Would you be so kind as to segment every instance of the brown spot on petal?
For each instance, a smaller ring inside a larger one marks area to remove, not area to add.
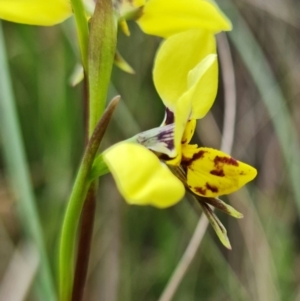
[[[194,190],[198,193],[202,195],[206,195],[206,189],[205,189],[201,187],[194,187]]]
[[[237,166],[240,164],[233,158],[231,157],[222,157],[216,156],[214,160],[215,165],[219,165],[219,163],[230,165]]]
[[[218,188],[215,186],[211,185],[208,183],[206,183],[206,188],[214,193],[217,193],[218,192]]]
[[[192,158],[187,158],[183,156],[182,159],[181,163],[184,168],[190,168],[190,166],[193,162],[195,160],[202,158],[206,152],[206,151],[201,150],[199,151],[198,152],[194,154]]]
[[[223,169],[219,169],[221,170],[214,170],[210,171],[210,174],[221,177],[224,177],[225,175]]]
[[[207,151],[201,150],[200,151],[194,154],[191,160],[194,161],[192,160],[196,160],[202,158],[206,152]]]
[[[186,162],[190,161],[190,158],[188,158],[182,155],[182,159],[181,160],[185,162]]]

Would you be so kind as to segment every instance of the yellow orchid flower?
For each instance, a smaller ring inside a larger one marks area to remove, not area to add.
[[[126,35],[130,35],[130,33],[126,20],[134,19],[143,31],[147,34],[154,35],[165,38],[169,37],[174,34],[188,30],[197,28],[201,29],[205,29],[213,33],[232,30],[232,26],[230,20],[224,15],[215,2],[207,0],[121,0],[114,0],[114,6],[119,18],[119,24],[121,28]]]
[[[177,33],[194,28],[206,29],[214,33],[224,30],[226,31],[231,30],[232,27],[230,22],[214,2],[203,0],[166,0],[162,1],[160,0],[149,0],[145,5],[142,11],[141,16],[137,21],[138,24],[145,33],[160,36],[165,38]]]
[[[49,1],[41,0],[0,0],[0,19],[3,19],[9,21],[26,24],[48,26],[56,24],[61,22],[71,16],[72,12],[71,4],[69,0],[53,0]]]
[[[137,135],[135,140],[141,145],[128,142],[122,142],[110,148],[104,152],[103,157],[117,183],[119,190],[128,203],[140,205],[153,205],[160,208],[168,207],[177,203],[182,197],[184,193],[184,187],[195,195],[208,198],[213,198],[235,191],[253,179],[256,175],[256,170],[247,164],[237,161],[230,156],[220,151],[208,148],[203,148],[188,144],[194,132],[196,120],[205,116],[213,104],[217,90],[218,72],[214,37],[206,31],[196,30],[190,30],[173,36],[167,39],[158,51],[153,72],[155,85],[166,107],[166,117],[163,126]],[[227,205],[227,213],[237,217],[242,216]],[[166,170],[166,165],[170,167],[173,173]],[[197,44],[203,46],[198,48]]]

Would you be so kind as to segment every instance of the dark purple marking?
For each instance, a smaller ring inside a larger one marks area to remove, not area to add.
[[[159,157],[162,161],[167,161],[171,159],[168,155],[164,154],[160,154]]]
[[[165,109],[166,113],[166,118],[165,123],[166,125],[171,124],[175,123],[174,122],[174,113],[167,108]]]
[[[210,174],[221,177],[224,177],[225,175],[223,169],[219,169],[221,170],[214,170],[210,171]]]
[[[230,157],[222,157],[216,156],[216,158],[214,160],[215,165],[218,165],[220,163],[229,165],[238,166],[239,164],[234,158]]]
[[[206,183],[206,188],[214,193],[217,193],[219,191],[217,187],[215,186],[213,186],[208,183]]]
[[[174,140],[169,138],[172,137],[173,129],[168,129],[170,130],[163,131],[159,133],[157,137],[159,141],[160,141],[164,142],[167,146],[167,148],[171,150],[174,149]]]

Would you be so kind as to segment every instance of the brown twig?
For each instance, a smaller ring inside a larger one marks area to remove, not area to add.
[[[87,194],[82,212],[81,217],[80,231],[77,256],[73,289],[72,296],[72,301],[81,301],[83,297],[88,268],[93,229],[96,205],[97,184],[93,183],[89,189],[88,194]]]
[[[94,220],[94,215],[96,204],[96,193],[94,187],[95,186],[91,186],[87,194],[82,211],[81,215],[81,219],[79,233],[79,238],[77,255],[75,269],[74,281],[72,295],[72,301],[78,301],[82,300],[88,267],[90,250],[91,239],[93,230]],[[85,137],[85,145],[87,145],[89,137],[88,136],[88,122],[89,106],[88,83],[88,78],[85,73],[83,83],[83,118]]]

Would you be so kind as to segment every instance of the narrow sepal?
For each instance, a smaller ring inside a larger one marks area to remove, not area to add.
[[[204,198],[197,195],[194,196],[200,201],[198,202],[205,202],[229,215],[235,218],[239,218],[237,219],[243,218],[243,214],[239,212],[234,208],[226,203],[220,199],[216,197],[214,198]]]
[[[135,71],[129,64],[122,56],[119,52],[120,51],[116,51],[115,55],[114,60],[115,65],[125,72],[131,74],[135,74]]]
[[[226,248],[231,250],[232,248],[229,240],[227,235],[227,231],[226,229],[221,222],[214,213],[210,206],[204,202],[200,201],[199,203],[201,206],[204,213],[207,217],[210,223],[215,231],[221,242]]]

